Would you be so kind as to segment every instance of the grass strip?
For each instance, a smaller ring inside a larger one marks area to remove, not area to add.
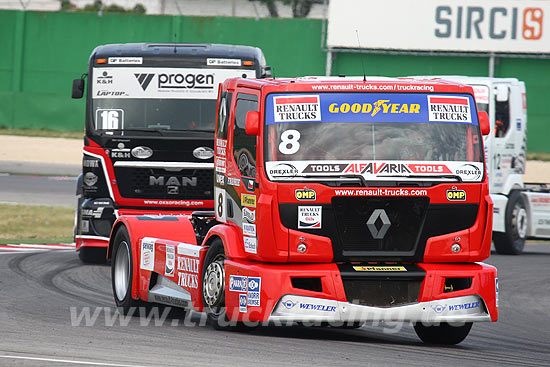
[[[13,135],[17,136],[40,137],[62,138],[77,139],[83,139],[84,131],[60,131],[45,129],[16,129],[0,128],[0,135]]]
[[[37,243],[61,243],[74,242],[72,237],[74,218],[74,209],[71,208],[52,206],[18,205],[4,204],[0,204],[0,244]]]

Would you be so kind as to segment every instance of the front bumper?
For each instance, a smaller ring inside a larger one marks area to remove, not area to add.
[[[292,295],[285,295],[280,300],[269,317],[269,321],[276,322],[288,322],[292,321],[309,322],[318,322],[339,323],[377,321],[407,321],[431,323],[448,322],[468,322],[491,321],[491,317],[488,312],[483,299],[478,295],[455,297],[443,300],[423,302],[408,305],[385,308],[367,306],[325,299]]]
[[[468,264],[455,264],[427,263],[403,267],[420,269],[420,280],[418,280],[418,270],[408,278],[403,271],[399,274],[386,273],[373,275],[366,272],[350,277],[349,273],[342,271],[343,267],[333,263],[278,265],[243,261],[225,260],[226,278],[226,309],[230,319],[240,321],[349,322],[360,322],[380,320],[426,322],[464,322],[497,321],[498,315],[496,279],[497,275],[496,268],[482,263]],[[359,299],[352,299],[349,284],[358,281],[368,281],[374,279],[379,288],[365,288],[366,292],[354,292],[360,295]],[[469,279],[469,285],[457,290],[449,290],[448,283],[451,279]],[[319,289],[304,289],[296,279],[318,279]],[[414,281],[421,281],[420,287],[406,287]],[[391,288],[398,281],[405,286]],[[392,289],[381,296],[379,290]],[[408,292],[407,297],[403,297],[403,292]]]

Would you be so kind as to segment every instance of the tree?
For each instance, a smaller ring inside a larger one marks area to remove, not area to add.
[[[291,5],[293,17],[300,18],[307,17],[312,7],[314,0],[256,0],[265,4],[268,10],[271,17],[279,17],[278,10],[276,5],[276,1],[281,2],[286,5]]]

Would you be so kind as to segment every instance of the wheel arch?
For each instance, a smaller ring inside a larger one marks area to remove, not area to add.
[[[210,229],[203,243],[206,246],[210,246],[215,239],[220,239],[223,245],[226,257],[233,259],[244,259],[247,257],[242,244],[242,237],[239,233],[235,227],[224,224],[218,224]]]

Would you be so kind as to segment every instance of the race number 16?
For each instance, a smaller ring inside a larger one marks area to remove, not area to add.
[[[96,129],[112,130],[119,129],[123,129],[124,113],[123,109],[96,109]]]

